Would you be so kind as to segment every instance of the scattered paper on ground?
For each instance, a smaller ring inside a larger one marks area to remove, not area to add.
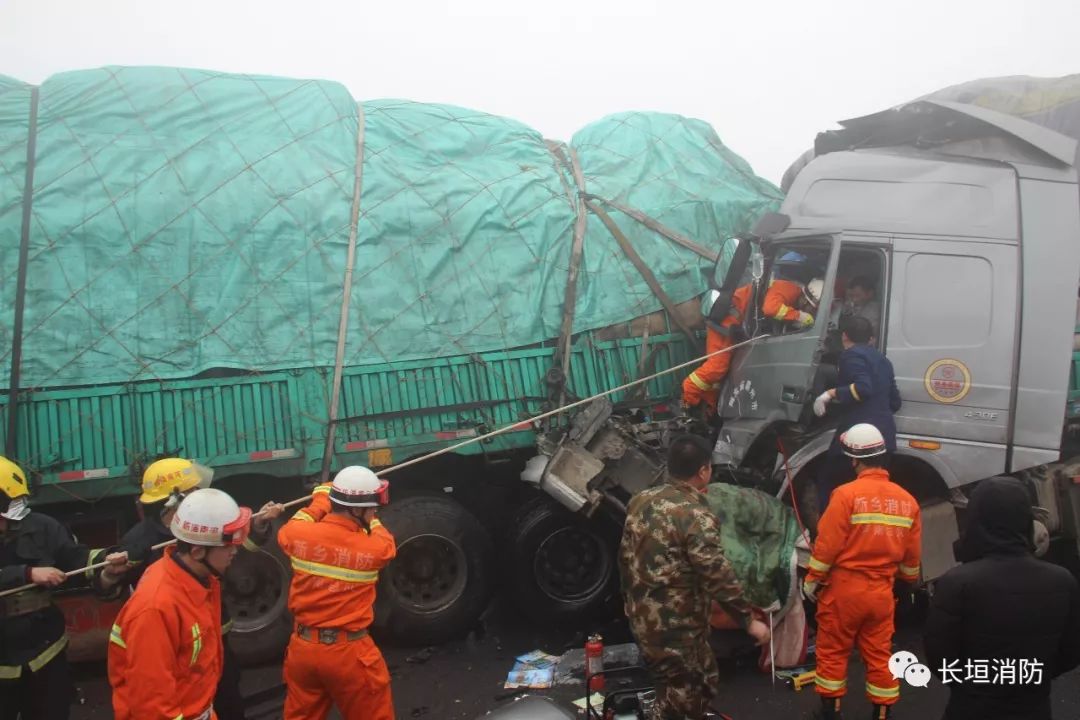
[[[547,654],[539,650],[536,650],[521,656],[517,657],[503,688],[510,689],[522,688],[541,689],[551,688],[554,682],[554,669],[560,657]]]
[[[595,693],[587,700],[593,709],[601,709],[605,699],[604,695],[600,693]],[[587,698],[583,697],[573,702],[575,706],[583,710],[586,709],[586,702]]]

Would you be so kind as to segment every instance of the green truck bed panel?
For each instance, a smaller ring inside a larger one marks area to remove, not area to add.
[[[180,454],[215,467],[219,479],[239,474],[314,475],[320,470],[328,409],[328,369],[321,369],[169,382],[157,382],[25,393],[19,404],[19,456],[48,492],[43,498],[74,496],[87,499],[138,492],[129,469],[163,455]],[[516,423],[541,413],[549,390],[544,378],[553,361],[554,348],[542,347],[414,362],[347,368],[343,380],[339,431],[336,437],[334,467],[357,462],[381,467]],[[635,338],[594,343],[586,334],[572,351],[568,402],[638,379],[643,365],[645,375],[693,357],[687,341],[681,334],[650,337],[642,363],[642,339]],[[485,443],[461,448],[463,455],[532,446],[533,428],[525,426]],[[681,372],[647,382],[647,399],[664,402],[677,395]]]

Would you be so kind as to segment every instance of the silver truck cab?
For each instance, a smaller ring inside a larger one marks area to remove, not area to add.
[[[745,332],[760,339],[737,351],[717,408],[723,423],[717,445],[718,462],[754,468],[785,488],[788,476],[805,497],[817,462],[832,440],[834,422],[813,416],[811,405],[817,394],[835,384],[839,340],[835,322],[845,283],[857,275],[872,281],[880,307],[876,344],[892,362],[904,405],[897,414],[898,444],[893,477],[912,491],[924,506],[924,582],[952,566],[950,539],[956,536],[956,517],[949,499],[963,503],[956,489],[990,476],[1042,467],[1061,460],[1080,281],[1080,193],[1077,180],[1077,141],[1020,119],[970,105],[924,101],[843,123],[843,129],[818,136],[814,159],[799,171],[772,227],[727,242],[716,268],[715,285],[729,288],[748,281],[755,286],[755,312],[746,313]],[[761,315],[761,301],[776,272],[776,259],[792,251],[800,252],[824,279],[824,291],[813,327],[798,330]],[[1042,473],[1034,488],[1040,505],[1053,505],[1053,517],[1043,517],[1049,528],[1076,538],[1077,494],[1073,480]],[[753,252],[735,252],[749,242]]]

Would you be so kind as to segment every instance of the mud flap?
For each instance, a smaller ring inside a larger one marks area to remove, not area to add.
[[[953,543],[960,537],[954,506],[945,499],[921,506],[922,536],[921,583],[927,583],[942,575],[957,564],[953,552]]]

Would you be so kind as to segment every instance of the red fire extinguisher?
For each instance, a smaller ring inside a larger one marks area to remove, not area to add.
[[[585,645],[585,660],[586,676],[588,680],[588,692],[604,691],[605,683],[603,672],[603,646],[602,637],[598,634],[590,635]]]

